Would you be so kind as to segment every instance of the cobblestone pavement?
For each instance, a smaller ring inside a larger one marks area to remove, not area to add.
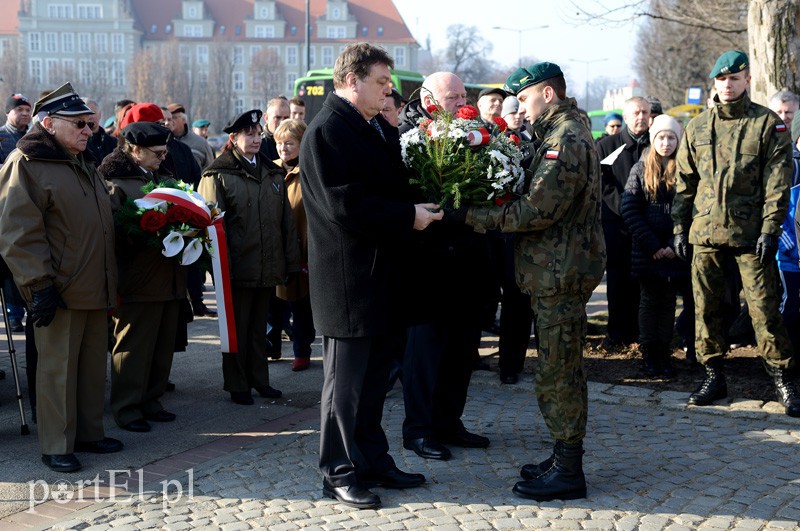
[[[150,529],[267,529],[276,531],[294,529],[563,529],[653,530],[726,529],[799,529],[800,510],[800,421],[784,416],[777,404],[737,400],[708,408],[686,408],[686,394],[600,384],[590,384],[590,412],[585,464],[589,490],[587,500],[538,503],[514,497],[511,490],[522,464],[547,457],[551,445],[532,393],[530,375],[517,386],[499,386],[495,374],[475,373],[464,420],[469,429],[490,436],[493,445],[487,450],[453,449],[453,459],[447,462],[424,460],[401,447],[402,395],[398,388],[388,395],[384,421],[394,456],[401,469],[425,473],[429,482],[422,488],[400,491],[375,489],[383,501],[382,509],[358,511],[321,497],[321,479],[317,469],[318,427],[315,407],[304,409],[307,420],[254,444],[194,467],[191,479],[185,472],[174,477],[176,490],[169,494],[146,494],[139,500],[95,503],[51,525],[52,529],[121,530]],[[187,494],[190,478],[193,491]]]

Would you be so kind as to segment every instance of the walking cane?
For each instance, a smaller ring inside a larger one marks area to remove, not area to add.
[[[14,378],[19,409],[21,421],[21,435],[30,435],[29,427],[26,422],[23,404],[23,398],[21,393],[16,355],[16,351],[14,345],[7,312],[3,290],[0,289],[0,305],[2,305],[2,310],[6,334],[9,347],[9,354],[11,359],[12,371]]]

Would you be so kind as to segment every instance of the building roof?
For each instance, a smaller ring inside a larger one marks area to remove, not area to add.
[[[349,13],[354,16],[358,24],[356,38],[376,42],[391,42],[414,43],[414,39],[391,0],[348,0]],[[166,40],[174,37],[173,20],[181,16],[181,0],[137,0],[131,4],[137,22],[136,27],[143,32],[145,40]],[[225,40],[236,41],[256,41],[245,37],[244,20],[252,19],[254,11],[253,0],[205,0],[206,16],[214,21],[214,37],[221,37]],[[305,0],[276,0],[276,10],[286,21],[286,36],[281,39],[273,39],[277,42],[304,42]],[[316,26],[317,19],[325,14],[327,0],[310,0],[310,21],[312,28],[312,40],[316,42],[345,42],[353,39],[335,39],[319,38]],[[293,27],[297,29],[293,36],[289,30]],[[257,39],[262,42],[268,42],[272,39]],[[379,36],[379,27],[384,31]],[[362,32],[366,26],[366,35]]]
[[[16,0],[12,1],[6,0],[8,1],[0,1],[0,36],[5,35],[18,35],[18,24],[19,26],[18,13],[21,5]]]

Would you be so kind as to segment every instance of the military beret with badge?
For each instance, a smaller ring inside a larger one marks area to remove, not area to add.
[[[730,50],[720,55],[713,67],[709,75],[709,79],[713,79],[720,75],[727,75],[741,72],[749,67],[749,61],[745,52],[738,50]]]
[[[564,74],[558,65],[548,62],[540,62],[529,66],[519,68],[508,77],[503,88],[508,93],[515,95],[529,86],[535,85],[547,80]]]
[[[247,127],[259,124],[263,113],[257,109],[252,109],[254,110],[247,111],[233,118],[223,129],[224,133],[233,134]]]

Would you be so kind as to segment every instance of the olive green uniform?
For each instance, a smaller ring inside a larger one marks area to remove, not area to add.
[[[705,365],[711,360],[723,356],[727,349],[722,325],[721,310],[725,282],[722,264],[735,262],[741,274],[745,295],[760,351],[766,362],[773,367],[787,368],[792,350],[779,311],[779,288],[775,263],[763,265],[755,253],[756,243],[762,233],[779,236],[787,210],[792,167],[790,138],[780,118],[768,109],[752,102],[746,94],[734,102],[719,103],[697,117],[688,124],[677,154],[677,184],[672,213],[675,234],[685,233],[693,246],[692,285],[696,311],[696,347],[698,360]]]
[[[515,233],[515,262],[517,281],[522,291],[532,296],[532,307],[536,315],[539,344],[539,367],[536,373],[536,390],[539,406],[552,437],[571,444],[580,442],[585,435],[588,412],[588,399],[586,377],[583,366],[583,351],[586,329],[586,303],[602,277],[606,260],[605,247],[600,220],[600,169],[599,158],[589,131],[581,121],[575,100],[570,98],[547,109],[533,124],[534,134],[543,141],[527,171],[529,184],[522,199],[491,208],[471,208],[466,221],[478,231],[493,229]]]

